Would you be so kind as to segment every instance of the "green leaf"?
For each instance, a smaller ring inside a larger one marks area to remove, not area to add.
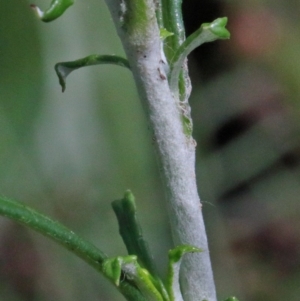
[[[122,263],[122,269],[128,279],[133,281],[144,296],[148,301],[165,301],[159,290],[157,286],[157,282],[155,278],[145,269],[139,266],[136,256],[127,256],[126,259]]]
[[[14,220],[35,230],[55,241],[81,258],[97,270],[102,272],[102,264],[107,257],[106,255],[92,244],[84,240],[73,232],[58,222],[53,220],[48,217],[21,203],[1,197],[0,200],[0,214]]]
[[[131,281],[133,281],[145,298],[149,301],[164,301],[159,291],[156,286],[156,281],[148,271],[140,266],[137,260],[137,256],[133,255],[127,256],[120,256],[113,258],[105,260],[103,266],[103,270],[106,276],[112,280],[117,286],[121,283],[121,278],[122,272],[125,277]]]
[[[206,23],[202,24],[200,28],[192,34],[183,42],[174,55],[171,61],[170,72],[169,77],[170,87],[173,92],[178,96],[178,88],[179,76],[183,65],[185,60],[190,53],[196,48],[202,44],[207,42],[211,42],[220,39],[229,39],[230,35],[229,31],[225,27],[227,23],[227,18],[225,17],[223,18],[219,18],[211,23]]]
[[[160,38],[161,40],[165,40],[167,37],[172,36],[175,34],[171,32],[170,33],[167,29],[163,28],[160,28]]]
[[[34,10],[40,19],[45,22],[49,22],[54,20],[62,15],[66,10],[69,7],[74,4],[74,0],[52,0],[50,6],[46,11],[42,11],[40,8],[33,4],[31,6]]]
[[[219,18],[215,20],[211,23],[207,23],[203,24],[204,28],[206,26],[208,26],[213,33],[220,39],[228,39],[230,38],[230,34],[228,30],[225,28],[227,24],[228,20],[227,17],[222,17],[224,18]]]
[[[112,206],[118,220],[119,228],[119,232],[126,246],[129,255],[136,255],[140,264],[150,272],[153,276],[157,276],[157,271],[154,264],[153,257],[150,252],[148,244],[144,238],[143,235],[141,226],[137,216],[135,200],[134,196],[129,189],[128,191],[125,192],[123,199],[112,202]]]
[[[183,255],[187,253],[202,252],[202,250],[196,247],[188,245],[181,245],[169,251],[168,275],[167,278],[167,290],[170,297],[170,301],[183,301],[183,299],[180,288],[179,277],[180,268],[182,260]]]
[[[118,56],[112,55],[89,55],[91,56],[84,57],[84,58],[73,61],[63,62],[57,63],[55,66],[55,70],[59,79],[59,82],[62,88],[62,92],[64,92],[66,87],[66,79],[69,74],[73,71],[80,68],[89,66],[105,64],[112,64],[128,68],[130,69],[129,63],[127,59]]]
[[[126,246],[129,255],[136,255],[137,259],[141,266],[150,272],[152,278],[152,282],[155,283],[156,288],[160,293],[163,296],[164,300],[169,300],[168,294],[161,280],[158,275],[153,259],[153,257],[149,249],[148,243],[146,241],[143,236],[142,229],[139,221],[137,215],[135,200],[134,196],[129,189],[128,191],[126,191],[123,199],[114,201],[112,204],[113,209],[117,217],[119,226],[119,232]]]
[[[108,259],[106,255],[92,244],[90,242],[86,241],[61,224],[38,212],[29,207],[18,202],[6,199],[7,198],[0,197],[0,215],[7,217],[36,231],[58,243],[82,259],[91,266],[103,274],[115,284],[127,300],[134,301],[146,301],[146,300],[137,288],[125,279],[125,280],[120,283],[116,281],[120,279],[120,270],[118,270],[118,262],[116,259],[115,261]]]
[[[232,296],[233,297],[229,297],[223,301],[239,301],[236,297]]]
[[[108,277],[111,281],[112,280],[115,285],[118,286],[120,285],[121,276],[122,272],[122,266],[124,262],[131,262],[135,260],[136,260],[136,256],[127,256],[123,257],[119,256],[118,257],[110,258],[104,261],[103,266],[103,272],[107,278]]]

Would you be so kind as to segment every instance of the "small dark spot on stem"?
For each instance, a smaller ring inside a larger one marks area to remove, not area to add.
[[[160,68],[157,68],[157,69],[159,73],[159,75],[162,80],[166,80],[166,76],[163,74],[161,72]]]

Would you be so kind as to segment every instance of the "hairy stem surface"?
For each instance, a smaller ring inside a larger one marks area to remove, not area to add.
[[[168,208],[170,218],[172,233],[175,245],[184,244],[194,245],[204,252],[186,256],[184,260],[182,278],[183,296],[186,301],[197,301],[202,300],[215,301],[216,297],[214,284],[209,255],[206,235],[203,220],[200,201],[197,190],[195,174],[195,144],[193,139],[185,136],[180,116],[179,100],[172,96],[165,71],[159,30],[156,19],[154,4],[152,0],[105,0],[113,17],[116,27],[129,61],[140,97],[145,108],[154,137],[167,196]]]

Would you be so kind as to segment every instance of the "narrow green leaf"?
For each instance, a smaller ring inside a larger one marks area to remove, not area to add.
[[[154,264],[153,257],[150,252],[148,244],[144,238],[143,235],[141,226],[137,216],[135,200],[134,196],[129,190],[125,192],[123,199],[112,202],[112,206],[118,220],[119,228],[119,232],[126,246],[129,255],[136,255],[141,265],[147,269],[153,276],[157,276],[157,272]]]
[[[66,87],[66,77],[73,71],[80,68],[94,65],[107,64],[112,64],[128,68],[130,69],[129,63],[127,59],[118,56],[112,55],[91,55],[84,58],[73,61],[56,63],[58,64],[55,65],[55,70],[59,79],[59,82],[62,88],[62,92],[64,92]]]
[[[164,299],[164,298],[160,291],[160,283],[158,283],[156,278],[155,278],[145,269],[140,266],[136,255],[130,255],[126,256],[119,256],[114,258],[110,258],[104,261],[103,267],[103,271],[108,278],[117,286],[121,285],[125,279],[131,281],[136,286],[147,301],[169,301],[168,297]],[[164,290],[166,292],[165,287]]]
[[[36,231],[58,243],[76,255],[116,284],[116,280],[118,272],[116,267],[118,263],[112,263],[113,268],[109,270],[107,262],[108,262],[107,256],[90,242],[86,241],[58,222],[53,220],[29,207],[18,202],[6,199],[7,198],[0,197],[0,215],[7,217]],[[146,300],[138,289],[128,281],[125,280],[120,283],[118,288],[128,301],[146,301]]]
[[[33,209],[18,202],[1,197],[0,200],[0,214],[16,221],[31,228],[55,241],[81,258],[98,271],[102,271],[102,263],[107,257],[106,255],[92,244],[86,241],[70,230],[58,222],[53,220],[46,216],[37,212]]]
[[[183,42],[174,55],[171,61],[169,80],[171,89],[178,96],[178,88],[179,76],[183,65],[185,60],[190,53],[196,48],[202,44],[207,42],[211,42],[220,39],[229,39],[230,35],[229,31],[225,27],[227,23],[227,18],[226,17],[222,18],[219,18],[211,23],[206,23],[202,24],[200,28],[192,34]]]
[[[69,7],[74,4],[74,0],[52,0],[50,6],[46,11],[42,11],[40,8],[33,4],[31,6],[34,10],[40,19],[45,22],[49,22],[54,20],[62,15],[66,10]]]
[[[179,273],[183,255],[187,253],[202,252],[202,250],[193,246],[187,245],[181,245],[169,251],[168,276],[167,274],[167,290],[170,297],[170,301],[183,301],[183,298],[181,292],[179,280]]]
[[[232,296],[233,297],[230,297],[224,300],[225,301],[239,301],[236,297]]]
[[[123,199],[114,201],[112,204],[112,206],[117,218],[119,226],[119,232],[126,246],[129,255],[136,255],[138,261],[142,267],[147,269],[150,273],[153,280],[152,281],[155,285],[157,289],[166,301],[170,300],[169,299],[168,294],[157,272],[148,244],[143,236],[142,229],[139,221],[137,215],[135,199],[132,193],[129,190],[125,192]]]

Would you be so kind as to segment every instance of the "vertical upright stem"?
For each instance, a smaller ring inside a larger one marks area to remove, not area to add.
[[[182,244],[189,244],[201,248],[204,252],[185,256],[182,277],[183,294],[185,301],[198,301],[203,300],[216,301],[216,295],[210,261],[206,235],[196,183],[195,172],[195,144],[193,139],[188,137],[184,133],[180,115],[179,100],[171,93],[164,67],[161,50],[161,42],[155,12],[154,0],[106,0],[125,50],[139,93],[149,119],[150,126],[154,133],[160,165],[165,186],[172,233],[175,245]]]

